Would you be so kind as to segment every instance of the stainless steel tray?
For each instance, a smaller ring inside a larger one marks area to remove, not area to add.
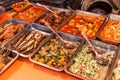
[[[113,65],[112,65],[109,73],[108,74],[107,80],[116,80],[112,78],[115,78],[114,72],[113,72],[115,68],[119,65],[120,57],[120,46],[119,44],[117,51],[116,52],[117,54],[114,60],[113,61]],[[118,72],[118,74],[119,74],[119,73]]]
[[[100,14],[98,14],[90,12],[78,10],[76,10],[76,14],[78,14],[78,15],[82,13],[83,14],[94,16],[101,17],[107,18],[106,17]]]
[[[120,16],[115,14],[109,14],[109,17],[108,18],[113,20],[120,21]]]
[[[112,67],[110,67],[114,64],[114,60],[113,62],[114,59],[115,60],[117,54],[118,56],[118,53],[115,53],[117,49],[117,47],[115,46],[100,42],[95,40],[91,40],[92,43],[95,47],[101,49],[99,50],[104,50],[109,52],[110,51],[113,56],[113,59],[112,59],[111,58],[112,62],[108,65],[104,67],[107,67],[103,69],[106,69],[101,71],[105,71],[103,72],[105,73],[101,72],[103,73],[101,75],[99,74],[101,77],[97,78],[99,79],[94,79],[97,80],[110,80],[108,79],[109,75],[110,72]],[[69,74],[84,80],[94,80],[87,76],[84,76],[80,74],[82,73],[78,74],[76,73],[78,72],[74,73],[72,72],[68,69],[72,66],[71,65],[75,64],[76,61],[75,60],[76,56],[77,58],[79,54],[82,54],[83,53],[81,51],[84,50],[82,49],[86,47],[84,46],[88,46],[89,45],[85,43],[83,46],[84,47],[81,47],[78,49],[78,51],[76,51],[76,53],[74,57],[68,64],[65,68],[64,71]],[[80,53],[78,52],[81,52],[82,53]],[[76,69],[75,67],[74,69]],[[80,60],[80,57],[79,58]],[[80,66],[79,67],[80,69]]]
[[[21,13],[25,13],[26,10],[27,12],[30,8],[34,7],[41,7],[36,5],[37,4],[33,4],[29,6],[29,8],[27,8],[13,16],[14,20],[15,19],[24,21],[26,20],[24,19],[20,19],[18,16],[16,19],[16,15],[17,16]],[[27,22],[31,23],[37,20],[39,17],[43,15],[47,12],[49,12],[44,8],[46,11],[41,14],[34,19],[31,20],[33,21],[26,21]],[[38,9],[36,8],[35,8],[36,10]],[[19,16],[24,16],[22,15],[21,15]],[[42,8],[43,8],[43,7],[42,6]],[[29,14],[29,16],[30,16],[30,15]]]
[[[76,26],[75,21],[72,21],[76,15],[83,15],[83,16],[85,15],[85,16],[90,16],[90,17],[92,16],[92,17],[100,18],[103,19],[103,21],[101,21],[101,24],[99,26],[95,26],[95,27],[99,27],[98,30],[94,33],[95,35],[94,37],[91,37],[92,39],[96,39],[96,34],[97,34],[97,32],[99,31],[100,28],[101,28],[101,26],[103,26],[104,25],[104,23],[106,21],[107,18],[106,17],[99,14],[91,13],[92,12],[80,11],[80,10],[76,10],[75,15],[74,16],[72,16],[72,18],[69,19],[68,21],[66,21],[66,24],[63,25],[59,27],[57,30],[59,31],[61,31],[60,29],[63,28],[64,26],[69,24],[70,27],[72,25],[73,28],[69,28],[67,27],[65,30],[68,29],[69,31],[63,31],[67,33],[82,37],[82,35],[80,34],[80,30],[77,30],[79,27],[83,26],[83,25],[80,24],[80,25],[78,25],[78,27],[74,28],[74,26]],[[91,29],[91,28],[87,30],[92,30],[93,31],[94,28]],[[89,19],[87,19],[88,21],[91,21]],[[92,23],[92,26],[94,26],[93,24],[95,23]],[[87,22],[86,20],[83,20],[85,22],[85,21]],[[87,26],[87,25],[84,25],[84,26]],[[88,38],[90,35],[88,35]],[[93,33],[90,33],[93,34]],[[91,19],[91,18],[90,18]],[[70,21],[71,21],[71,22]],[[82,22],[81,22],[82,23]],[[71,23],[71,24],[70,23]],[[91,25],[91,24],[90,24]],[[81,29],[81,28],[80,28]],[[70,31],[71,30],[71,31]],[[95,30],[94,30],[95,31]],[[79,31],[79,32],[78,32]],[[74,33],[73,32],[74,32]],[[78,34],[79,33],[79,34]]]
[[[35,55],[38,54],[38,50],[41,50],[42,48],[45,47],[45,45],[47,45],[47,43],[49,43],[51,39],[52,40],[52,39],[57,39],[57,37],[55,36],[55,34],[51,35],[48,39],[46,39],[46,41],[42,43],[31,56],[29,56],[29,59],[32,62],[41,66],[46,67],[46,68],[52,69],[52,70],[55,70],[55,71],[63,71],[65,66],[66,66],[65,64],[64,66],[61,67],[55,67],[55,66],[48,65],[47,63],[42,63],[42,62],[39,62],[33,59],[33,58],[35,58]],[[78,47],[75,48],[70,50],[71,50],[77,49],[79,46],[81,46],[84,41],[83,40],[82,38],[71,35],[70,34],[66,34],[66,33],[58,32],[60,36],[65,40],[67,40],[71,42],[75,42],[78,45]],[[75,51],[72,51],[72,56],[68,60],[66,59],[67,61],[65,62],[67,64],[69,61],[73,57],[74,53],[76,50]],[[56,51],[58,51],[56,52],[56,56],[58,53],[57,52],[59,52],[59,50],[56,50]],[[55,50],[53,51],[51,49],[49,49],[50,51],[54,52]],[[52,41],[51,44],[55,44]],[[58,44],[61,44],[58,42]],[[50,58],[50,57],[47,57],[47,58]],[[61,56],[59,55],[59,57]],[[59,64],[58,62],[57,64]],[[60,41],[58,40],[58,41]],[[52,47],[51,47],[52,48]],[[64,50],[63,50],[64,51]],[[68,52],[69,53],[69,52]]]
[[[8,49],[10,52],[8,56],[9,61],[10,60],[0,71],[0,76],[8,67],[9,69],[10,65],[12,65],[19,56],[18,52],[14,51],[15,50],[10,50]]]
[[[12,25],[17,24],[24,24],[25,26],[25,28],[28,24],[28,23],[23,21],[12,19],[10,19],[6,21],[0,25],[0,27],[2,27],[7,24],[12,23]],[[9,40],[10,40],[18,34],[19,34],[19,31],[17,34],[10,38],[8,41],[3,44],[2,45],[3,47],[5,43],[6,45],[6,43],[10,41]],[[21,29],[20,33],[21,32],[22,31]]]
[[[120,42],[112,39],[108,39],[100,36],[100,34],[101,32],[108,23],[110,20],[114,20],[117,21],[115,22],[120,21],[120,16],[115,14],[109,14],[105,23],[103,26],[104,27],[100,27],[102,28],[98,31],[97,35],[98,39],[99,39],[104,42],[111,44],[118,45]]]
[[[7,47],[11,49],[13,49],[14,45],[14,43],[15,45],[17,41],[21,39],[21,37],[27,34],[32,30],[36,32],[38,32],[42,34],[43,36],[39,44],[38,45],[43,41],[44,41],[44,39],[51,35],[51,30],[49,29],[33,23],[31,24],[30,24],[22,31],[15,37],[9,41],[9,42],[5,44],[5,47]],[[32,52],[34,52],[34,50],[31,52],[26,53],[28,54],[22,54],[18,51],[17,51],[20,55],[21,56],[26,58],[29,57]],[[24,40],[23,38],[22,42]],[[20,44],[19,43],[19,45],[20,45]],[[38,47],[38,46],[37,45],[37,47]]]
[[[45,27],[48,27],[44,24],[44,22],[42,23],[39,22],[40,20],[45,19],[45,21],[50,21],[48,23],[50,23],[51,26],[52,26],[53,29],[57,30],[57,28],[59,28],[61,25],[65,24],[73,15],[75,15],[75,11],[72,10],[68,10],[68,9],[56,8],[56,7],[51,7],[51,10],[53,10],[53,13],[56,12],[56,11],[60,13],[60,12],[63,12],[64,13],[65,12],[66,15],[67,13],[70,14],[68,17],[66,17],[66,19],[63,18],[63,20],[61,21],[56,22],[59,19],[60,20],[62,17],[59,17],[59,16],[61,16],[61,15],[58,15],[58,18],[55,17],[55,19],[54,16],[51,15],[52,13],[49,11],[45,13],[45,14],[39,17],[38,19],[35,20],[35,23],[39,24],[44,25]],[[46,16],[48,16],[48,19],[45,18]],[[54,20],[52,20],[53,18]],[[48,6],[49,7],[49,6]],[[57,14],[56,14],[57,15]],[[48,16],[49,15],[49,16]],[[51,15],[51,16],[50,15]],[[50,17],[49,17],[50,16]],[[49,19],[49,20],[48,19]],[[57,24],[56,23],[57,23]]]

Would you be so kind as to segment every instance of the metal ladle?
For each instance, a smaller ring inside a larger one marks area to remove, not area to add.
[[[89,40],[85,32],[83,31],[82,30],[82,35],[88,43],[90,47],[91,47],[95,54],[95,56],[97,63],[101,64],[101,65],[105,66],[109,64],[109,59],[108,59],[105,57],[99,54],[98,53],[93,46]]]
[[[61,40],[62,43],[65,48],[72,49],[76,47],[77,45],[77,43],[70,42],[65,40],[62,40],[64,39],[60,36],[59,35],[50,25],[48,22],[45,22],[45,25],[51,29],[53,33],[55,33],[57,37]]]

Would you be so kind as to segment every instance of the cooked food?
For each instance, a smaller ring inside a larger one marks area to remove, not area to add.
[[[18,24],[8,23],[0,27],[0,45],[1,45],[7,42],[8,41],[19,32],[23,29],[24,29],[25,25],[23,24]]]
[[[28,22],[32,22],[33,21],[45,12],[47,10],[45,8],[37,6],[34,6],[24,11],[19,13],[15,16],[13,17],[16,19],[24,20],[24,21]]]
[[[37,53],[36,52],[33,58],[33,60],[37,61],[41,63],[46,64],[49,66],[59,69],[64,67],[66,65],[73,55],[78,46],[74,47],[76,48],[70,49],[64,48],[61,43],[60,43],[58,39],[50,39],[50,41],[48,41],[42,48],[41,46],[41,50],[40,48]]]
[[[102,17],[97,17],[99,16],[95,17],[97,16],[88,15],[80,13],[81,14],[76,14],[76,16],[71,19],[71,20],[67,22],[68,23],[59,29],[59,30],[63,32],[67,32],[67,33],[79,36],[82,36],[81,33],[82,30],[86,32],[87,36],[90,38],[94,38],[97,32],[101,26],[104,20],[104,18]]]
[[[45,20],[46,22],[47,20],[48,24],[49,22],[53,29],[56,29],[58,26],[59,25],[67,19],[71,14],[67,12],[63,11],[55,11],[52,13],[48,13],[41,19],[36,23],[47,26],[45,24]],[[53,15],[54,12],[55,15]],[[55,16],[56,15],[58,16]]]
[[[29,6],[30,6],[30,3],[26,1],[22,1],[24,2],[17,2],[11,5],[11,9],[12,8],[17,12],[19,12],[23,10]]]
[[[84,45],[84,46],[76,55],[71,63],[71,65],[69,65],[68,71],[77,75],[85,77],[89,80],[104,80],[105,77],[108,69],[109,65],[107,66],[103,66],[97,63],[94,55],[93,50],[92,52],[90,47],[87,46],[89,45]],[[111,55],[107,56],[110,60],[109,64],[110,64],[113,57],[113,52],[109,52],[107,53],[107,51],[101,49],[97,47],[96,46],[96,50],[100,53],[99,54],[103,55],[105,54],[111,53]]]
[[[108,22],[104,27],[102,31],[101,31],[99,36],[104,39],[107,39],[107,41],[111,41],[120,42],[120,21],[110,20]]]
[[[14,41],[14,43],[8,46],[10,47],[10,48],[15,50],[22,54],[27,55],[31,53],[37,48],[39,44],[46,36],[41,33],[41,32],[33,30],[32,30],[26,34],[24,34],[24,35],[19,37],[18,35],[18,39],[17,37],[16,41]]]

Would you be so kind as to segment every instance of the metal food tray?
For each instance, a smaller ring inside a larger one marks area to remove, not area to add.
[[[109,78],[110,76],[109,75],[111,74],[111,70],[113,66],[115,61],[116,61],[116,58],[118,54],[117,52],[116,54],[117,48],[118,47],[108,44],[95,40],[92,40],[91,38],[91,43],[92,43],[94,47],[98,47],[102,50],[110,51],[111,52],[115,52],[113,54],[114,56],[112,60],[111,64],[108,65],[108,68],[104,78],[106,78],[103,80],[111,80]],[[77,55],[78,52],[81,51],[82,48],[86,45],[88,45],[86,41],[82,47],[79,47],[79,48],[76,52],[74,56],[65,68],[64,70],[66,73],[81,79],[84,80],[92,80],[92,79],[86,76],[79,75],[71,72],[68,70],[70,66],[74,63],[74,59]],[[104,71],[104,73],[105,73],[105,72]]]
[[[113,72],[113,71],[117,65],[118,61],[119,59],[120,61],[120,45],[119,45],[117,50],[116,51],[117,55],[115,55],[115,59],[113,61],[113,65],[112,65],[108,74],[109,75],[106,80],[112,80]]]
[[[67,19],[66,17],[66,20],[62,21],[62,23],[60,25],[59,23],[57,27],[56,25],[56,29],[54,30],[56,30],[61,26],[63,25],[70,19],[75,15],[75,11],[74,10],[70,10],[61,8],[46,6],[51,8],[51,10],[56,11],[60,11],[60,12],[64,11],[71,14],[70,15]],[[46,15],[47,14],[51,13],[52,12],[48,11],[46,13],[42,15],[37,19],[34,21],[35,23],[40,24],[38,22],[39,20],[44,18]],[[42,25],[46,27],[48,26]],[[51,26],[52,26],[52,25],[51,24]]]
[[[2,69],[1,71],[0,69],[0,76],[7,68],[11,67],[9,66],[15,62],[15,61],[19,56],[18,52],[14,51],[15,50],[10,50],[10,55],[9,53],[8,57],[10,60]],[[9,49],[8,48],[8,50],[9,50]]]
[[[118,45],[120,42],[118,41],[112,40],[105,38],[103,38],[99,36],[101,31],[103,30],[105,26],[109,21],[110,20],[120,21],[120,16],[115,14],[109,14],[105,23],[98,32],[97,35],[97,36],[101,41],[106,42],[111,44]]]
[[[45,40],[36,50],[30,57],[29,55],[29,60],[34,63],[44,67],[48,68],[52,70],[59,71],[63,71],[65,66],[66,66],[66,65],[63,67],[58,69],[58,68],[52,66],[46,65],[48,64],[43,63],[33,60],[34,55],[38,53],[36,52],[43,47],[49,40],[50,42],[50,39],[56,39],[56,38],[55,34],[53,34]],[[68,41],[77,43],[79,48],[80,45],[81,46],[84,41],[82,38],[68,34],[62,32],[58,32],[58,33],[63,39]],[[72,55],[71,59],[73,57]],[[76,50],[77,50],[77,49],[76,48]],[[73,55],[74,55],[74,54],[73,53]]]
[[[36,4],[31,4],[30,6],[28,6],[28,8],[26,8],[12,17],[16,19],[15,17],[20,13],[23,13],[29,9],[35,6],[40,7],[40,6],[37,6]],[[46,11],[44,12],[42,14],[38,16],[33,20],[31,22],[28,23],[32,23],[32,22],[34,23],[41,16],[47,13],[48,11],[45,9]],[[21,19],[17,19],[17,20],[21,20]],[[23,19],[22,21],[24,21]],[[43,8],[45,8],[43,7]],[[42,7],[42,6],[41,7]]]
[[[20,20],[10,19],[6,21],[0,25],[0,27],[4,26],[4,25],[9,23],[18,24],[25,24],[25,28],[28,24],[28,23]],[[6,44],[7,43],[18,34],[19,34],[19,32],[15,35],[5,43]],[[2,45],[0,46],[4,46],[4,44]],[[22,31],[21,29],[20,33]]]
[[[104,20],[96,33],[94,37],[94,38],[91,39],[96,39],[97,34],[99,30],[100,30],[102,26],[104,26],[107,20],[107,16],[103,16],[99,14],[89,12],[78,10],[76,10],[73,16],[70,17],[72,18],[70,18],[63,24],[59,27],[57,29],[59,32],[60,28],[61,28],[66,24],[73,18],[77,15],[81,15],[79,14],[83,15],[81,14],[88,15],[98,17],[104,18]],[[82,36],[83,35],[79,36],[82,37]],[[76,36],[76,35],[75,34],[75,36]]]
[[[30,4],[29,2],[21,1],[13,3],[10,7],[15,11],[18,12],[20,12],[28,8],[29,8]],[[17,4],[18,7],[18,3],[22,3],[20,2],[25,2],[27,5],[24,7],[17,9],[19,8],[13,7],[13,6]]]
[[[22,31],[12,39],[7,43],[3,46],[8,47],[10,47],[10,45],[13,45],[16,41],[20,39],[20,37],[21,37],[26,34],[30,32],[32,30],[40,32],[43,36],[45,36],[47,37],[43,38],[42,39],[42,40],[39,44],[43,41],[45,41],[43,40],[48,37],[46,36],[49,36],[50,36],[52,32],[51,31],[50,29],[46,28],[41,25],[40,25],[33,23],[31,24],[30,24]],[[20,55],[21,56],[25,58],[29,57],[31,53],[26,54],[28,55],[22,54],[21,53],[17,51]],[[33,52],[34,52],[34,51],[33,50]]]

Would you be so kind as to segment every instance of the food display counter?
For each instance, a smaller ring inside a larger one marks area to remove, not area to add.
[[[0,80],[22,80],[20,79],[27,80],[119,80],[120,78],[119,64],[120,46],[119,33],[120,35],[119,26],[120,26],[119,15],[111,14],[104,16],[97,14],[84,11],[76,10],[72,10],[53,7],[36,3],[32,3],[24,1],[25,2],[17,2],[11,5],[12,10],[3,13],[0,17],[3,17],[1,21],[0,28]],[[1,16],[7,14],[6,16]],[[4,19],[7,15],[8,17]],[[88,40],[86,39],[88,36]]]

